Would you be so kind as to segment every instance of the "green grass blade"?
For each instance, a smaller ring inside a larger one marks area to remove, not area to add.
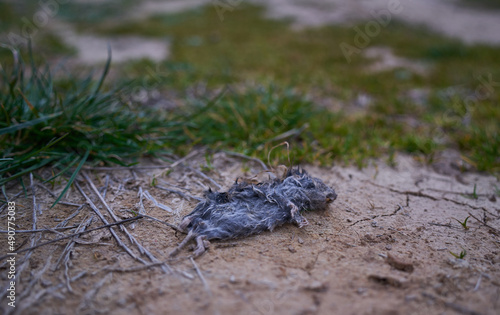
[[[23,161],[28,159],[39,154],[39,153],[43,152],[49,148],[53,146],[59,142],[63,139],[69,134],[67,133],[56,139],[51,139],[48,144],[43,147],[42,148],[31,153],[23,157],[20,161]]]
[[[42,182],[45,183],[46,183],[58,177],[63,174],[70,168],[78,161],[78,158],[75,158],[73,161],[58,173],[48,179],[44,181]]]
[[[67,184],[61,193],[51,207],[52,208],[57,204],[64,195],[69,188],[72,184],[80,170],[83,166],[89,156],[90,152],[90,149],[87,149],[87,150],[76,169],[70,178]]]
[[[227,87],[226,87],[221,91],[206,104],[203,108],[199,109],[194,113],[189,116],[186,120],[187,121],[191,121],[192,119],[197,117],[203,114],[210,109],[215,105],[216,105],[219,100],[224,96],[227,90]]]
[[[107,74],[108,74],[111,62],[112,54],[111,48],[109,44],[108,45],[108,56],[103,73],[100,78],[98,84],[95,89],[92,95],[91,100],[94,100],[97,94],[101,88]]]
[[[9,200],[6,192],[5,185],[2,185],[1,189],[4,196],[7,201]]]
[[[17,173],[10,177],[4,179],[0,179],[0,185],[3,185],[8,182],[17,178],[21,178],[24,175],[28,173],[38,169],[42,167],[55,160],[55,158],[50,158],[42,160],[42,162],[32,166]]]
[[[0,129],[0,135],[1,135],[14,132],[22,129],[31,127],[36,125],[40,123],[57,117],[61,115],[62,113],[63,112],[58,112],[49,115],[32,120],[22,123]]]

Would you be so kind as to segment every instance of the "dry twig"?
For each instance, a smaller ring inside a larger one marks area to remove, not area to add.
[[[192,257],[190,257],[190,260],[193,265],[194,266],[197,273],[204,286],[205,290],[210,294],[208,295],[212,295],[210,288],[209,288],[208,284],[205,279],[199,268]]]
[[[76,237],[73,237],[68,243],[62,253],[60,257],[57,261],[55,265],[52,269],[54,271],[58,269],[61,262],[64,260],[66,266],[69,260],[70,254],[70,253],[74,246]],[[82,232],[91,224],[93,220],[93,216],[92,215],[88,221],[86,216],[84,219],[80,224],[76,231],[77,233]]]
[[[155,188],[161,189],[167,191],[174,193],[175,193],[186,199],[192,199],[198,201],[203,201],[203,198],[201,198],[188,194],[186,194],[178,190],[167,188],[163,186],[156,185]]]
[[[162,262],[153,255],[153,254],[139,243],[129,232],[125,226],[119,225],[120,229],[127,235],[132,244],[135,244],[138,248],[141,254],[145,254],[153,263],[157,263]],[[104,205],[108,212],[115,221],[119,221],[118,217],[114,213],[112,209],[111,209],[97,189],[96,187],[88,175],[84,171],[82,174],[91,188],[97,196],[103,205]],[[166,264],[161,267],[166,273],[171,271],[170,267]],[[148,264],[142,260],[141,263]]]
[[[261,160],[260,159],[251,157],[240,153],[229,151],[224,150],[221,152],[223,152],[228,155],[246,159],[253,161],[261,165],[264,170],[268,170],[268,168],[265,163]]]
[[[190,166],[186,166],[182,165],[186,168],[191,171],[192,171],[201,177],[209,181],[219,189],[219,190],[222,189],[222,186],[218,184],[215,180],[210,177],[202,172],[194,168],[188,167]]]
[[[18,254],[23,252],[28,251],[50,244],[66,239],[92,232],[93,231],[105,228],[109,228],[118,225],[126,223],[143,218],[143,216],[138,215],[140,216],[132,217],[134,218],[125,219],[121,221],[108,224],[98,227],[69,235],[63,237],[38,244],[29,248],[24,249],[14,252]],[[3,255],[5,256],[0,256],[0,261],[10,256],[8,255]]]
[[[123,242],[112,228],[112,226],[109,227],[110,232],[118,243],[120,247],[121,247],[133,258],[141,262],[142,263],[146,264],[146,262],[141,258],[135,255],[135,253],[125,244]],[[92,201],[87,195],[76,181],[74,183],[76,187],[82,195],[86,200],[89,205],[104,223],[104,224],[109,225],[109,223],[104,217],[99,210]]]

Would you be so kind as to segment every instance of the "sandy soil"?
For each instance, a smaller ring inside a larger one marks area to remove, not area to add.
[[[128,232],[155,257],[140,254],[124,233],[115,228],[116,234],[147,265],[160,261],[166,263],[148,267],[125,252],[105,228],[75,238],[66,263],[56,264],[63,256],[68,239],[32,250],[17,280],[17,308],[8,307],[5,297],[1,298],[4,314],[325,314],[498,314],[500,290],[500,205],[498,201],[499,178],[471,172],[463,173],[458,170],[456,156],[450,153],[432,167],[423,167],[410,157],[399,156],[395,168],[377,162],[362,170],[352,167],[321,168],[309,165],[304,168],[336,189],[338,198],[327,211],[305,213],[310,225],[300,229],[293,225],[285,225],[271,232],[231,241],[213,241],[209,250],[193,262],[188,257],[192,252],[186,249],[173,261],[167,256],[184,237],[162,223],[145,219],[126,224]],[[151,187],[152,177],[163,170],[139,169],[132,171],[87,171],[90,178],[104,198],[119,220],[133,217],[129,210],[141,212],[139,191],[143,192],[143,203],[146,214],[176,225],[196,205],[196,201],[161,189],[166,186],[199,197],[207,186],[216,187],[211,182],[183,166],[176,166],[168,175],[156,176],[157,186]],[[51,228],[75,212],[77,206],[61,204],[49,209],[54,199],[47,190],[57,194],[64,183],[53,187],[36,185],[37,229]],[[257,163],[219,153],[213,157],[213,169],[207,174],[226,189],[236,178],[261,171]],[[85,205],[66,225],[79,225],[94,217],[87,229],[104,225],[78,191],[72,188],[64,202]],[[16,198],[18,230],[31,230],[33,221],[32,190],[28,187],[27,197]],[[62,236],[52,232],[36,233],[16,233],[16,241],[20,249]],[[82,177],[79,184],[106,219],[113,222],[104,205]],[[195,169],[206,164],[202,154],[185,162]],[[158,202],[171,208],[172,212],[161,209],[145,196],[146,190]],[[6,282],[7,265],[4,258],[0,266],[2,288]],[[20,272],[26,253],[18,254],[16,268]],[[1,234],[0,252],[6,253],[6,234]],[[7,192],[10,198],[22,189],[11,186]],[[5,209],[0,220],[1,229],[6,230]],[[450,252],[456,253],[466,252],[464,259],[457,259]],[[476,184],[477,199],[468,197]],[[458,223],[468,217],[467,230]],[[140,165],[152,165],[151,161]],[[189,189],[176,188],[168,184]]]

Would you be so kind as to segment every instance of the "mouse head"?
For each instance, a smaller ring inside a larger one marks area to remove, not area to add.
[[[312,177],[308,175],[305,171],[295,170],[289,174],[296,180],[304,190],[305,195],[307,196],[311,203],[311,208],[317,210],[326,209],[328,204],[334,201],[338,197],[334,189],[326,185],[321,179]]]

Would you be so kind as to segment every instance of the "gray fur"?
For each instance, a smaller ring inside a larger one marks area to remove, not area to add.
[[[214,192],[210,190],[205,193],[205,200],[199,203],[189,215],[185,216],[178,227],[189,234],[170,255],[174,256],[192,239],[196,238],[197,248],[194,254],[195,257],[201,255],[205,250],[209,239],[229,239],[248,236],[268,230],[272,231],[276,227],[286,223],[296,223],[300,227],[308,224],[307,220],[300,213],[305,210],[323,210],[327,208],[328,203],[333,202],[337,196],[334,190],[323,183],[320,179],[309,176],[305,171],[297,169],[290,169],[283,179],[274,179],[258,184],[236,183],[226,192]]]

